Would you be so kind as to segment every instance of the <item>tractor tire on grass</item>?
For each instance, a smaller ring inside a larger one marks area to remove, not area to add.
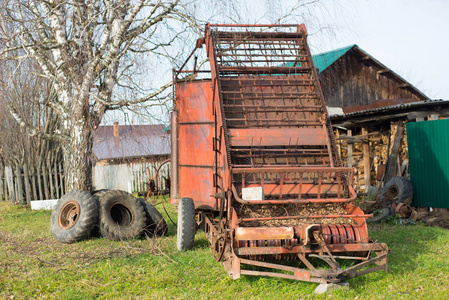
[[[133,238],[139,235],[145,227],[146,221],[145,211],[137,199],[127,192],[115,190],[97,192],[94,197],[98,199],[99,207],[99,218],[98,225],[100,229],[101,235],[111,240],[125,240]]]
[[[395,209],[391,206],[384,208],[374,211],[377,212],[378,212],[378,214],[372,218],[368,219],[367,218],[368,223],[377,223],[387,219],[390,216],[395,214]]]
[[[158,210],[151,204],[143,198],[136,198],[143,207],[146,215],[146,226],[143,233],[147,233],[151,235],[156,235],[160,236],[164,235],[167,231],[168,227],[166,222]]]
[[[381,202],[390,204],[394,202],[397,203],[402,203],[410,205],[412,202],[414,193],[413,188],[411,181],[405,178],[401,177],[393,177],[387,182],[382,190],[381,195]]]
[[[196,231],[195,224],[195,212],[194,203],[192,198],[182,198],[179,203],[178,210],[177,238],[177,250],[182,251],[190,250],[193,248],[195,231]]]
[[[54,208],[51,215],[50,228],[53,236],[59,241],[65,243],[73,243],[88,238],[97,222],[99,210],[97,202],[90,193],[83,191],[70,191],[61,197]]]

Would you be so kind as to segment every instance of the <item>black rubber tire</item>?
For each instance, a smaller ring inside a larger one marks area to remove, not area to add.
[[[397,195],[393,198],[397,198],[396,203],[402,203],[406,204],[411,205],[413,198],[414,193],[413,188],[411,181],[405,178],[401,177],[393,177],[387,182],[382,190],[381,195],[381,202],[388,201],[387,197],[391,197],[393,193]]]
[[[67,193],[59,199],[51,214],[50,227],[53,236],[59,241],[65,243],[73,243],[88,238],[97,222],[99,210],[97,201],[89,192],[75,190]]]
[[[177,247],[178,251],[183,251],[192,250],[194,243],[195,229],[195,212],[194,203],[192,198],[182,198],[179,203],[178,210],[177,236]]]
[[[151,204],[143,198],[137,198],[138,202],[141,204],[144,209],[146,216],[146,225],[143,233],[153,235],[155,234],[159,236],[166,234],[168,227],[166,222],[158,210]]]
[[[124,240],[131,239],[139,235],[146,225],[146,217],[144,209],[134,196],[126,192],[117,190],[109,190],[96,193],[94,196],[98,201],[99,205],[99,214],[98,225],[102,236],[103,236],[111,240]]]
[[[383,208],[379,210],[380,212],[381,213],[374,217],[366,220],[370,223],[377,223],[388,218],[390,216],[395,214],[395,210],[392,206],[388,206],[390,207]]]
[[[101,192],[108,191],[110,190],[108,189],[99,189],[101,190],[96,190],[92,191],[92,195],[94,195]]]

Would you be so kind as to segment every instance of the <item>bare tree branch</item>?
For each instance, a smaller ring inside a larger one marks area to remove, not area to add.
[[[64,142],[69,141],[70,137],[59,132],[55,132],[54,134],[50,134],[43,132],[38,128],[33,127],[22,119],[21,117],[14,108],[10,106],[10,112],[13,117],[18,123],[21,127],[25,129],[30,136],[37,136],[51,141],[60,142]]]

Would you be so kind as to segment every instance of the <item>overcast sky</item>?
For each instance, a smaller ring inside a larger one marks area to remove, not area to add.
[[[312,45],[312,52],[317,53],[355,44],[408,81],[432,99],[449,99],[449,0],[344,0],[333,5],[339,5],[338,10],[331,9],[328,13],[332,15],[335,35],[323,40],[323,36],[319,34],[309,36],[309,41]]]

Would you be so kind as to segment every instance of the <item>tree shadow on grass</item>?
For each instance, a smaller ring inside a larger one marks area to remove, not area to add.
[[[196,239],[194,244],[194,248],[201,249],[203,249],[210,248],[210,244],[208,240],[204,238],[205,239]]]

